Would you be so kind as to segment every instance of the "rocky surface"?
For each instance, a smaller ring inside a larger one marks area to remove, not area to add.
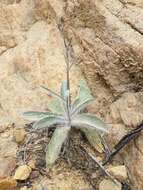
[[[0,179],[0,189],[3,190],[14,190],[12,189],[16,188],[17,184],[16,180],[15,180],[12,178],[6,178],[4,179]]]
[[[54,12],[51,11],[52,9],[50,5],[47,1],[29,1],[25,0],[18,3],[10,4],[6,5],[0,2],[0,73],[0,91],[2,92],[0,95],[0,108],[1,122],[5,119],[18,124],[23,124],[23,121],[20,116],[22,111],[29,109],[39,110],[46,109],[47,101],[49,100],[47,95],[44,91],[40,89],[39,85],[44,85],[54,90],[59,91],[60,86],[60,82],[65,78],[65,61],[63,53],[64,50],[63,45],[63,40],[59,32],[55,23],[53,20],[54,16]],[[74,73],[74,77],[72,77],[73,86],[77,85],[81,75],[80,70],[76,66],[71,72]]]
[[[25,180],[29,177],[31,172],[31,168],[27,165],[23,165],[19,166],[16,170],[14,175],[14,179],[19,180]]]
[[[82,172],[73,168],[67,163],[60,161],[60,163],[54,166],[51,170],[46,172],[45,168],[44,159],[45,155],[44,154],[44,150],[43,146],[44,142],[44,138],[41,139],[36,136],[36,139],[29,146],[33,149],[29,151],[29,155],[27,150],[26,153],[26,160],[27,164],[24,164],[24,161],[22,152],[23,144],[19,144],[19,141],[15,143],[14,131],[18,130],[15,126],[9,128],[4,130],[0,135],[0,190],[41,190],[44,188],[50,190],[70,190],[75,189],[80,190],[85,188],[87,190],[94,190],[91,186],[85,179],[85,177]],[[38,149],[42,153],[42,157],[40,153],[40,158],[38,158]],[[23,146],[27,145],[27,149],[30,147],[26,144]],[[41,145],[41,149],[39,149]],[[45,136],[46,138],[46,133]],[[27,156],[28,153],[28,158]]]
[[[96,99],[95,103],[88,109],[102,118],[111,126],[107,141],[109,142],[110,146],[114,146],[127,132],[143,122],[142,107],[142,88],[143,84],[142,82],[143,64],[142,60],[143,52],[143,40],[142,31],[143,25],[141,21],[143,18],[143,1],[118,1],[112,0],[92,1],[84,1],[80,0],[76,5],[71,3],[66,10],[65,20],[66,20],[65,28],[67,35],[73,39],[73,45],[81,68]],[[142,135],[136,140],[139,143],[132,142],[130,146],[123,151],[123,160],[128,168],[131,181],[134,189],[143,189],[143,184],[141,178],[142,168],[139,166],[142,165],[142,145],[141,141]]]
[[[108,172],[117,179],[121,181],[122,182],[126,180],[127,180],[128,176],[126,167],[124,165],[120,165],[118,166],[110,166],[109,169],[107,169]]]
[[[99,190],[121,190],[122,188],[120,183],[118,182],[115,183],[109,180],[104,179],[99,185]]]
[[[17,129],[15,129],[13,133],[14,138],[17,143],[23,143],[26,137],[26,133],[25,129],[21,128]]]
[[[1,159],[8,158],[3,167],[9,167],[9,158],[15,159],[17,154],[18,146],[13,137],[13,133],[6,130],[9,124],[14,123],[18,126],[22,126],[25,122],[20,116],[21,112],[29,109],[40,110],[47,109],[47,103],[51,98],[38,87],[42,84],[59,92],[60,82],[65,76],[65,61],[63,53],[63,40],[57,28],[56,22],[63,15],[65,22],[65,35],[72,38],[72,43],[78,63],[81,69],[81,72],[78,66],[74,66],[72,73],[72,90],[74,95],[77,84],[83,73],[97,101],[89,107],[89,110],[105,120],[111,126],[107,141],[112,148],[130,129],[135,127],[143,121],[143,93],[142,93],[143,79],[143,0],[137,0],[66,0],[5,0],[1,0],[0,5],[0,102],[0,133],[0,155]],[[143,190],[142,171],[143,162],[142,151],[143,147],[142,140],[142,134],[137,139],[128,146],[121,154],[122,160],[129,170],[129,175],[133,189]],[[7,176],[9,173],[3,169],[2,175]]]
[[[15,159],[11,157],[7,158],[2,158],[1,156],[0,161],[0,178],[4,178],[9,177],[15,168],[16,166],[16,160]]]
[[[53,174],[53,176],[50,180],[45,178],[46,179],[39,179],[33,186],[33,190],[37,190],[42,189],[42,187],[48,188],[50,190],[58,190],[56,189],[63,190],[67,190],[71,189],[82,190],[82,189],[89,190],[93,190],[93,189],[87,182],[86,184],[82,175],[76,171],[69,172],[71,171],[67,171],[63,174],[58,174],[57,172]]]

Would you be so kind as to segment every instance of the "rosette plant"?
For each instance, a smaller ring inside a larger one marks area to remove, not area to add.
[[[87,113],[83,113],[83,111],[91,101],[95,100],[94,99],[90,92],[89,88],[84,80],[80,81],[79,90],[76,98],[71,102],[70,81],[69,76],[69,72],[72,65],[72,64],[69,63],[68,58],[69,55],[67,51],[66,56],[66,69],[67,77],[66,81],[62,82],[60,94],[58,94],[45,87],[41,87],[43,88],[49,92],[54,96],[54,98],[48,105],[48,109],[49,111],[42,112],[32,111],[24,112],[23,114],[24,118],[28,119],[29,120],[34,121],[33,128],[36,129],[41,129],[46,128],[55,127],[55,130],[48,145],[47,144],[46,155],[46,163],[47,167],[51,166],[57,159],[61,151],[62,146],[67,139],[68,137],[69,132],[73,126],[74,127],[78,128],[87,134],[85,135],[90,138],[88,131],[89,133],[89,130],[91,134],[94,133],[94,137],[97,142],[98,146],[101,143],[99,139],[101,139],[99,137],[106,132],[107,132],[107,127],[105,123],[94,115]],[[64,40],[65,44],[66,50],[68,49],[65,41]]]

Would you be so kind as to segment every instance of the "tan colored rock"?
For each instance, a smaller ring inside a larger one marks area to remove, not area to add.
[[[16,160],[13,158],[12,157],[8,158],[2,158],[1,156],[0,161],[0,178],[4,178],[10,176],[11,175],[13,170],[15,169],[16,165]]]
[[[1,0],[1,3],[7,4],[11,4],[15,2],[15,0]]]
[[[122,188],[121,183],[117,182],[115,183],[110,180],[103,179],[105,180],[101,181],[101,183],[99,185],[99,190],[122,190]]]
[[[17,156],[17,152],[18,148],[17,143],[16,144],[13,140],[13,136],[9,136],[8,138],[2,138],[0,135],[0,156],[1,158],[5,157],[16,158]]]
[[[18,167],[15,172],[14,179],[19,180],[25,180],[29,177],[32,170],[31,169],[28,165],[22,165]]]
[[[15,180],[11,178],[6,178],[4,179],[0,179],[0,190],[13,190],[17,185],[17,184],[16,180]]]
[[[0,109],[1,119],[6,118],[18,124],[23,124],[24,120],[20,117],[22,112],[28,110],[43,110],[47,109],[47,103],[50,99],[45,91],[40,89],[39,86],[42,85],[47,86],[53,90],[59,92],[60,88],[60,84],[63,79],[65,79],[65,61],[63,53],[63,42],[60,34],[58,30],[54,24],[48,24],[44,21],[39,21],[33,25],[26,35],[27,40],[20,44],[12,50],[9,50],[0,56],[0,65],[1,63],[0,72],[0,89],[2,93],[0,95],[1,108]],[[71,74],[72,92],[75,93],[79,81],[82,76],[78,68],[79,67],[73,67]],[[11,92],[11,98],[9,95],[9,89]]]
[[[31,168],[34,169],[36,166],[36,160],[32,159],[34,160],[30,160],[27,165]]]
[[[31,190],[31,188],[29,188],[26,186],[23,187],[19,189],[22,190]]]
[[[10,133],[7,131],[1,134],[1,138],[6,139],[8,139],[10,137]]]
[[[122,0],[126,2],[124,3],[128,3],[132,5],[143,6],[143,0]]]
[[[142,36],[143,32],[143,22],[142,24],[143,17],[142,0],[119,0],[96,0],[98,1],[90,0],[81,0],[75,5],[69,0],[68,3],[73,5],[66,8],[66,12],[65,17],[66,21],[66,31],[73,39],[73,46],[79,61],[79,64],[96,99],[94,103],[87,109],[102,118],[111,126],[107,140],[112,148],[129,130],[131,130],[143,121],[143,108],[142,94],[143,79],[142,75],[143,71],[142,63],[143,57],[143,40]],[[138,139],[134,142],[132,142],[123,150],[121,155],[125,164],[129,170],[129,176],[133,185],[133,189],[143,189],[142,172],[142,145],[142,133]],[[72,36],[71,28],[74,33]],[[90,10],[88,13],[86,9]]]
[[[133,86],[136,86],[135,80],[131,80],[131,75],[137,77],[136,80],[141,81],[140,79],[142,70],[140,66],[140,63],[142,59],[142,47],[143,41],[142,37],[139,32],[137,32],[131,28],[131,26],[124,23],[116,16],[109,11],[109,7],[108,10],[101,1],[90,1],[90,3],[87,1],[81,1],[79,7],[86,7],[88,6],[91,10],[89,14],[84,14],[84,10],[86,13],[86,8],[82,9],[82,13],[75,8],[74,13],[70,15],[70,23],[69,25],[75,29],[77,37],[83,48],[87,49],[81,54],[80,52],[81,61],[85,75],[88,76],[87,78],[95,95],[99,94],[100,91],[106,90],[110,92],[110,90],[116,94],[124,92],[133,88]],[[138,55],[138,59],[133,55],[128,47],[132,47],[132,49],[135,55]],[[97,87],[101,85],[101,90],[98,92],[97,88],[94,88],[95,84]],[[90,31],[92,34],[93,38],[86,33]],[[105,79],[107,86],[101,84]],[[112,1],[110,0],[110,7],[112,7]],[[98,22],[95,22],[96,19],[100,21],[100,25]],[[86,24],[87,28],[84,28],[84,24]],[[131,56],[129,61],[128,56]],[[106,27],[110,28],[108,31]],[[127,68],[129,72],[126,72]],[[139,51],[136,49],[139,48]],[[135,73],[138,72],[138,75]],[[99,79],[103,78],[103,80]],[[96,82],[96,84],[93,83]]]
[[[62,0],[49,0],[50,5],[52,6],[57,16],[57,18],[59,18],[63,16],[64,12],[65,2]]]
[[[53,8],[49,2],[50,1],[40,0],[41,1],[37,0],[38,1],[32,1],[34,2],[35,16],[37,20],[42,20],[40,19],[48,21],[49,23],[53,20],[56,20],[56,16],[55,12]]]
[[[17,143],[22,143],[24,140],[26,136],[26,132],[24,128],[20,128],[22,129],[14,129],[14,138]]]
[[[20,43],[22,43],[25,39],[25,31],[35,20],[33,13],[34,3],[31,1],[29,2],[28,7],[26,1],[22,1],[20,4],[16,4],[16,3],[7,5],[0,2],[0,31],[1,29],[0,38],[0,46],[4,48],[4,51],[2,51],[2,53],[4,52],[10,48],[14,48],[16,46]],[[28,15],[30,14],[30,17]],[[27,19],[28,17],[30,18],[28,19]]]
[[[63,54],[63,42],[55,24],[55,18],[65,15],[66,34],[72,37],[73,45],[77,58],[78,62],[96,99],[95,103],[92,107],[92,111],[112,126],[108,138],[109,143],[113,146],[129,130],[131,125],[137,126],[142,120],[142,109],[143,105],[142,101],[143,71],[142,63],[143,57],[143,37],[142,39],[143,27],[142,23],[143,17],[142,0],[83,0],[75,1],[67,0],[66,2],[61,0],[29,0],[16,1],[12,0],[1,0],[0,3],[0,95],[0,123],[4,121],[12,123],[22,124],[27,122],[20,118],[21,111],[30,110],[43,110],[47,109],[47,101],[51,101],[49,96],[39,89],[39,85],[43,84],[57,91],[60,89],[60,83],[65,76],[65,62]],[[124,160],[129,169],[130,179],[133,183],[133,189],[143,189],[142,174],[142,135],[123,152],[125,155]],[[8,133],[4,133],[0,138],[0,156],[16,156],[17,146],[12,140]],[[72,73],[72,91],[75,92],[78,81],[82,76],[78,67],[74,67]],[[135,96],[134,92],[138,92]]]
[[[33,187],[32,190],[42,190],[42,187],[45,187],[46,190],[46,188],[49,190],[83,190],[94,190],[88,182],[85,182],[83,174],[76,170],[71,169],[69,166],[64,164],[64,165],[58,168],[53,168],[51,179],[44,177],[46,178],[40,178],[33,183]],[[64,167],[64,172],[62,172],[63,170]]]
[[[24,120],[20,118],[21,112],[30,109],[36,110],[40,110],[47,109],[47,102],[51,98],[48,98],[47,94],[39,89],[39,85],[45,85],[54,90],[59,91],[61,82],[65,77],[65,61],[63,53],[64,50],[63,45],[63,41],[61,36],[59,32],[53,19],[55,19],[54,12],[52,8],[52,5],[61,12],[63,8],[59,2],[53,1],[51,6],[46,0],[38,1],[30,0],[24,0],[19,3],[15,4],[3,4],[0,7],[0,40],[2,47],[0,59],[0,90],[4,93],[1,93],[0,98],[0,114],[1,116],[0,121],[5,119],[11,121],[11,123],[15,122],[23,125]],[[81,75],[79,68],[76,67],[71,70],[75,77],[72,77],[73,91],[75,91],[77,85]],[[52,16],[51,18],[47,18],[45,11]],[[46,23],[46,19],[52,20],[50,22]],[[11,92],[11,99],[9,93],[9,89]],[[61,9],[57,8],[61,6]]]
[[[13,126],[9,125],[10,124],[6,121],[4,121],[0,123],[0,133],[4,132],[7,128],[11,127]]]
[[[112,104],[110,108],[111,119],[114,123],[116,122],[125,123],[128,127],[129,128],[125,127],[122,123],[122,131],[126,131],[125,134],[128,132],[125,130],[130,130],[132,129],[141,123],[142,123],[142,109],[143,103],[142,99],[143,93],[141,92],[137,92],[139,93],[127,93],[125,94],[119,99]],[[125,164],[127,167],[129,172],[128,173],[129,177],[134,185],[133,188],[136,189],[142,189],[143,185],[142,180],[143,175],[142,174],[143,157],[142,155],[143,147],[142,138],[142,134],[140,134],[138,138],[134,141],[130,142],[128,146],[122,151],[121,150],[121,155]],[[109,143],[113,146],[119,141],[118,137],[118,133],[121,128],[121,127],[116,130],[116,125],[113,125],[112,129],[110,133],[109,137],[107,137]],[[112,140],[111,136],[113,136]]]
[[[121,138],[125,136],[127,134],[128,130],[126,129],[124,124],[110,124],[109,127],[109,133],[107,137],[106,135],[106,140],[107,142],[110,146],[112,148],[119,142]]]
[[[110,109],[111,111],[112,120],[117,121],[123,122],[126,125],[131,128],[132,127],[134,127],[138,125],[142,122],[143,114],[142,106],[143,98],[143,93],[125,93],[121,98],[111,105]]]
[[[121,165],[117,166],[113,166],[108,168],[107,171],[113,176],[117,179],[121,181],[123,181],[127,180],[128,176],[126,166],[124,165]]]
[[[114,15],[118,14],[118,16],[120,19],[121,20],[128,25],[129,25],[139,32],[142,33],[143,31],[143,26],[141,22],[141,21],[143,18],[143,13],[142,9],[143,5],[143,1],[141,0],[138,1],[138,3],[135,3],[135,0],[131,0],[132,1],[134,1],[134,3],[129,2],[130,0],[126,0],[126,4],[123,4],[124,0],[122,2],[120,1],[113,1],[103,0],[103,2],[104,6],[110,10]],[[127,6],[124,6],[125,5]],[[135,6],[136,5],[138,6]]]
[[[130,143],[123,153],[122,154],[123,160],[124,158],[124,163],[125,163],[129,171],[128,173],[130,178],[131,180],[132,178],[132,183],[134,184],[133,188],[141,190],[142,188],[142,184],[143,172],[142,174],[143,168],[143,157],[142,153],[143,149],[143,144],[142,140],[143,136],[142,133],[135,141],[135,142]]]

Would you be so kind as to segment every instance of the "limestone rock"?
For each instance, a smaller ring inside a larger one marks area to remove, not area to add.
[[[129,4],[134,5],[143,6],[143,0],[128,0],[126,1],[124,0],[124,2]]]
[[[130,127],[134,127],[138,125],[142,122],[143,115],[143,111],[141,107],[142,107],[143,97],[143,93],[126,93],[122,95],[122,97],[113,104],[112,103],[111,108],[110,106],[111,112],[112,120],[121,121],[126,125]]]
[[[15,169],[16,165],[16,160],[13,158],[12,157],[8,158],[2,158],[1,156],[0,161],[0,178],[4,178],[10,176],[13,170]]]
[[[122,188],[121,183],[117,182],[116,183],[116,184],[113,182],[109,180],[103,179],[105,180],[101,181],[101,183],[99,185],[99,190],[122,190]]]
[[[1,3],[7,4],[11,4],[15,2],[15,0],[1,0]]]
[[[30,168],[35,169],[36,165],[36,159],[33,159],[29,160],[28,164],[27,164]]]
[[[13,139],[11,138],[14,138],[9,136],[8,138],[2,138],[0,135],[0,156],[1,158],[5,157],[9,157],[16,158],[17,154],[17,152],[18,148],[17,143],[13,142]]]
[[[65,34],[71,38],[73,47],[75,51],[77,63],[85,76],[93,94],[96,98],[95,104],[92,105],[92,111],[106,122],[110,124],[111,128],[107,140],[111,146],[114,146],[129,130],[142,122],[143,114],[142,110],[143,104],[142,98],[143,74],[142,62],[143,58],[143,40],[142,36],[143,32],[143,17],[142,0],[85,0],[73,1],[69,0],[65,1],[61,0],[1,0],[0,3],[0,95],[0,123],[4,121],[12,123],[21,124],[27,122],[20,118],[21,112],[28,110],[34,110],[41,111],[47,109],[47,102],[52,98],[38,88],[41,84],[49,87],[58,92],[60,88],[60,83],[65,77],[65,62],[63,54],[63,41],[55,23],[62,15],[65,21]],[[142,134],[136,141],[131,143],[123,152],[124,156],[123,158],[129,169],[129,176],[134,189],[143,189],[142,172],[143,168],[142,147]],[[0,138],[0,157],[10,156],[15,157],[17,150],[17,145],[8,133],[4,133]],[[74,95],[79,79],[83,77],[78,67],[74,67],[71,74],[72,82],[72,91]],[[5,132],[5,127],[0,131]]]
[[[52,190],[83,190],[93,190],[93,189],[88,182],[85,182],[84,177],[79,171],[71,169],[71,167],[69,170],[69,166],[64,164],[64,171],[66,171],[65,173],[59,172],[58,172],[56,167],[53,171],[53,174],[51,179],[45,177],[45,178],[40,179],[33,184],[33,189],[31,190],[42,190],[42,187],[45,187],[45,189]],[[60,171],[63,170],[63,165],[60,169]]]
[[[22,190],[31,190],[31,188],[29,188],[26,186],[23,187],[19,189]]]
[[[63,41],[61,36],[55,24],[54,23],[48,24],[44,21],[39,21],[34,24],[31,27],[26,33],[26,40],[19,44],[14,48],[8,50],[0,56],[0,89],[2,93],[0,95],[0,101],[1,105],[0,109],[1,119],[6,119],[16,123],[18,126],[26,122],[20,116],[23,111],[32,110],[36,110],[38,111],[47,109],[47,101],[51,101],[51,98],[47,96],[47,92],[41,90],[39,86],[42,85],[47,86],[53,90],[59,92],[60,88],[60,84],[63,79],[65,79],[65,61],[63,53]],[[81,77],[82,79],[82,75],[78,67],[73,67],[71,71],[71,75],[72,91],[74,95]],[[11,92],[11,96],[9,96],[9,91]]]
[[[68,3],[73,5],[66,8],[66,12],[65,16],[66,24],[66,31],[70,37],[72,36],[74,49],[78,58],[79,64],[95,97],[95,103],[91,105],[88,109],[100,117],[104,119],[104,121],[110,125],[109,134],[107,137],[107,141],[112,148],[128,131],[129,131],[138,125],[143,122],[143,104],[142,100],[143,72],[142,62],[143,58],[143,40],[142,36],[143,32],[143,15],[142,0],[116,0],[104,0],[100,1],[88,0],[83,1],[81,0],[75,5],[68,1]],[[133,189],[143,189],[142,174],[142,140],[141,142],[142,133],[136,142],[132,142],[121,152],[123,153],[122,157],[129,170],[129,175],[130,179],[133,183]],[[74,31],[72,35],[71,28]],[[86,9],[90,10],[88,13]],[[137,160],[137,154],[139,158]]]
[[[121,181],[125,181],[128,177],[127,170],[125,166],[124,165],[120,165],[118,166],[113,166],[108,168],[107,171],[117,179]]]
[[[57,18],[59,18],[63,16],[64,12],[65,2],[61,0],[49,0],[50,5],[52,6],[56,14]]]
[[[26,165],[22,165],[18,167],[15,172],[14,179],[19,180],[25,180],[29,177],[31,172],[31,168],[28,166]]]
[[[0,133],[4,132],[6,129],[12,127],[12,126],[8,121],[4,120],[5,121],[1,121],[0,124]]]
[[[21,128],[22,129],[15,129],[14,132],[14,138],[17,143],[22,143],[24,140],[26,136],[26,132],[25,129]]]
[[[4,179],[0,179],[0,190],[13,190],[17,185],[17,184],[16,180],[15,180],[11,178],[6,178]]]

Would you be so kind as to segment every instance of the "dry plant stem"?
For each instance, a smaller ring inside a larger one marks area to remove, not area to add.
[[[67,87],[67,92],[65,101],[66,105],[67,113],[67,121],[68,121],[66,126],[56,128],[50,141],[50,142],[47,147],[46,156],[46,166],[49,167],[53,165],[58,158],[59,154],[60,154],[63,143],[65,142],[68,137],[68,134],[71,128],[71,117],[70,112],[71,106],[70,89],[70,69],[71,67],[69,61],[69,48],[70,44],[68,40],[64,37],[63,30],[63,26],[60,26],[59,29],[63,38],[65,49],[64,55],[65,57],[66,65],[66,69]]]
[[[64,55],[66,64],[67,84],[67,88],[68,94],[66,102],[67,112],[67,117],[69,122],[68,124],[71,128],[71,113],[70,115],[71,104],[70,87],[70,70],[74,64],[75,58],[73,49],[71,43],[71,41],[65,38],[64,33],[64,22],[61,17],[61,19],[58,25],[59,30],[63,39],[64,45]],[[98,147],[94,145],[96,144],[95,140],[93,140],[93,136],[95,139],[97,136],[97,132],[92,130],[88,129],[81,128],[81,132],[82,130],[85,134],[85,135],[89,141],[90,143],[93,147]],[[97,149],[101,151],[98,152],[102,152],[104,151],[99,149],[101,149],[101,146]],[[69,59],[73,61],[70,63]],[[76,109],[75,112],[77,111]]]
[[[117,184],[117,180],[109,174],[109,172],[105,170],[104,166],[99,162],[97,160],[94,155],[93,155],[87,151],[84,147],[82,147],[84,150],[88,155],[99,167],[105,174],[107,176],[116,184]]]
[[[131,141],[137,138],[140,133],[141,133],[143,129],[143,125],[142,123],[134,129],[129,132],[129,133],[122,137],[120,141],[116,144],[108,157],[108,159],[107,157],[103,164],[104,165],[111,161],[112,161],[112,160],[114,157],[115,156],[126,146],[131,142],[129,141]]]
[[[63,39],[64,45],[64,54],[66,65],[66,70],[67,86],[67,93],[68,91],[67,98],[67,113],[69,114],[67,114],[69,122],[69,126],[71,126],[70,122],[71,120],[70,110],[71,108],[71,99],[70,84],[70,71],[72,67],[74,64],[73,58],[74,59],[75,59],[74,54],[74,52],[71,44],[71,40],[67,39],[64,34],[64,23],[63,18],[61,18],[57,25]],[[71,60],[71,64],[70,62]]]
[[[67,112],[68,126],[71,127],[71,117],[70,113],[71,105],[70,87],[70,70],[72,66],[72,64],[70,64],[70,52],[69,52],[71,48],[70,49],[71,43],[66,37],[65,39],[64,32],[64,25],[63,25],[64,23],[62,19],[60,21],[60,24],[58,24],[58,28],[60,32],[63,39],[64,45],[64,54],[66,65],[66,72],[67,88],[67,93],[66,102]]]
[[[70,76],[69,72],[70,70],[69,59],[68,46],[65,39],[64,38],[64,42],[66,54],[67,60],[66,58],[67,62],[66,60],[66,66],[67,80],[67,104],[66,102],[67,106],[67,111],[68,121],[68,123],[69,121],[68,126],[71,127],[71,123],[70,112],[71,103],[70,92]]]
[[[46,87],[42,86],[39,86],[42,88],[48,91],[49,91],[50,95],[54,95],[54,96],[59,98],[64,101],[65,101],[61,96],[50,89]]]
[[[29,143],[30,144],[32,140],[32,139],[34,136],[32,133],[32,131],[30,132],[31,136],[29,136],[29,137],[25,143],[23,147],[24,148],[21,148],[20,152],[23,152],[23,160],[22,160],[24,164],[26,164],[26,160],[27,158],[26,157]]]
[[[107,143],[106,142],[104,137],[100,137],[102,138],[102,142],[104,149],[105,155],[106,153],[106,158],[108,158],[110,156],[111,152],[109,147]]]

